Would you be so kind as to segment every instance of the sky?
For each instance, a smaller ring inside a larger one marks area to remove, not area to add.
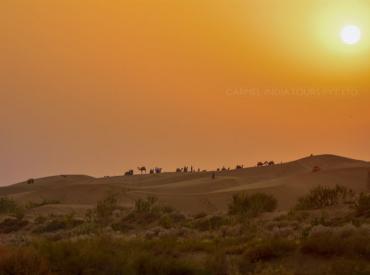
[[[366,0],[259,0],[111,0],[1,0],[0,5],[0,185],[6,185],[32,178],[63,174],[87,174],[95,176],[118,175],[136,166],[163,167],[166,172],[185,165],[208,169],[239,164],[252,165],[262,160],[288,161],[312,154],[331,153],[370,161],[370,80],[370,2]],[[356,45],[344,45],[340,39],[340,29],[349,24],[354,24],[362,30],[362,40]]]

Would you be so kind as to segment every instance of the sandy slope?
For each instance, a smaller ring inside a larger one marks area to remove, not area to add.
[[[225,210],[233,194],[239,192],[264,192],[272,194],[277,197],[280,209],[287,209],[294,205],[297,199],[313,187],[319,184],[329,186],[337,184],[344,185],[358,192],[367,191],[367,180],[370,163],[331,155],[322,155],[302,159],[287,163],[266,167],[255,167],[232,171],[218,172],[215,180],[211,180],[211,172],[193,173],[165,173],[158,175],[148,175],[128,177],[93,178],[86,176],[59,176],[37,179],[34,184],[21,183],[6,187],[0,188],[0,196],[10,196],[21,202],[34,201],[45,199],[59,200],[62,204],[55,206],[45,206],[44,210],[57,211],[63,209],[85,209],[110,193],[119,194],[121,203],[130,207],[136,198],[152,195],[180,210],[193,213],[203,211],[211,212]],[[323,170],[315,174],[311,171],[314,166],[318,166]]]

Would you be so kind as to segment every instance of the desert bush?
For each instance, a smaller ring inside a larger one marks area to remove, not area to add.
[[[43,199],[42,201],[38,202],[28,202],[25,206],[26,209],[31,209],[40,207],[45,205],[56,204],[60,204],[60,201],[56,200],[51,200]]]
[[[344,234],[340,230],[339,232],[324,230],[326,231],[318,232],[316,234],[312,234],[304,240],[301,245],[301,251],[306,254],[309,254],[323,256],[339,256],[354,255],[359,256],[365,258],[370,258],[370,235],[357,232],[351,232]]]
[[[48,260],[53,272],[64,275],[75,274],[124,274],[143,275],[147,274],[154,275],[159,274],[163,275],[178,274],[210,274],[200,267],[173,254],[177,247],[176,241],[161,241],[153,242],[149,241],[145,242],[141,241],[122,241],[105,236],[85,240],[79,240],[74,242],[68,241],[53,242],[45,241],[35,244],[38,251]]]
[[[133,261],[132,268],[136,274],[145,275],[163,274],[174,275],[183,275],[202,274],[206,273],[200,269],[202,268],[197,267],[189,262],[179,259],[171,257],[168,257],[161,255],[160,256],[149,253],[143,253],[137,257]]]
[[[160,205],[158,199],[150,196],[142,200],[141,198],[136,200],[133,211],[124,219],[124,221],[137,223],[138,224],[149,224],[159,220],[164,215],[169,215],[173,217],[176,213],[173,209],[166,206]]]
[[[193,217],[194,219],[198,219],[203,218],[207,216],[207,213],[203,212],[200,212],[193,215]]]
[[[216,252],[209,255],[206,261],[206,265],[207,269],[208,270],[214,275],[226,275],[230,274],[228,271],[228,263],[226,254],[222,251],[216,251]]]
[[[252,244],[250,248],[245,251],[244,258],[253,263],[255,262],[266,261],[285,256],[292,252],[296,249],[296,245],[291,241],[283,239],[276,238],[272,239],[266,240]]]
[[[109,223],[111,221],[114,210],[118,209],[118,201],[117,196],[113,195],[109,195],[109,196],[102,200],[97,202],[97,205],[95,210],[96,216],[96,221],[101,224],[105,225]]]
[[[0,233],[5,233],[5,234],[18,231],[27,225],[28,225],[28,221],[20,219],[9,218],[7,219],[6,219],[0,223]]]
[[[173,228],[174,222],[170,215],[165,215],[161,217],[159,221],[159,224],[163,227],[167,229],[171,228],[172,226]]]
[[[4,256],[0,257],[0,274],[32,275],[34,274],[41,275],[51,275],[52,273],[49,266],[47,262],[35,249],[29,248],[17,248],[12,250]]]
[[[370,264],[367,262],[363,262],[358,260],[346,259],[340,258],[342,259],[337,260],[333,263],[331,265],[327,273],[325,274],[330,275],[366,275],[370,274]]]
[[[354,207],[357,215],[359,216],[363,216],[370,217],[370,194],[367,194],[361,193],[357,201],[355,202]]]
[[[45,223],[47,221],[47,217],[46,217],[42,215],[38,215],[34,220],[34,223],[38,225]]]
[[[61,230],[64,230],[71,229],[83,223],[83,221],[75,218],[73,212],[72,214],[68,214],[63,216],[52,216],[47,220],[41,224],[33,231],[36,233],[40,233],[53,232]]]
[[[300,210],[306,210],[321,209],[321,208],[333,206],[345,201],[349,196],[352,196],[353,192],[346,188],[338,185],[334,188],[331,188],[322,186],[318,186],[310,191],[307,195],[300,198],[297,203],[295,209]]]
[[[346,251],[346,245],[344,241],[336,236],[331,232],[324,232],[318,233],[311,235],[301,243],[301,251],[305,254],[310,254],[322,256],[338,256],[343,255]]]
[[[262,193],[258,193],[251,195],[246,194],[242,193],[243,194],[238,194],[234,195],[232,201],[229,205],[229,214],[234,215],[245,215],[254,217],[264,212],[271,212],[275,210],[277,206],[277,200],[271,195],[266,194]]]
[[[195,220],[191,223],[192,225],[191,227],[198,230],[203,231],[209,231],[216,230],[229,223],[229,219],[226,218],[228,217],[220,216],[211,216],[196,220]]]
[[[7,197],[1,197],[0,200],[0,214],[9,214],[13,213],[17,210],[18,206],[16,202],[12,199]]]
[[[296,273],[282,266],[274,266],[268,265],[270,266],[258,266],[256,269],[251,275],[293,275]]]
[[[145,199],[137,199],[135,202],[135,206],[134,210],[139,213],[150,213],[154,212],[158,210],[157,204],[158,200],[156,197],[155,197],[150,196]]]

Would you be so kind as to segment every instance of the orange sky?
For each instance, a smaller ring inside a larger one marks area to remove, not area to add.
[[[207,168],[240,163],[251,165],[260,160],[290,160],[313,153],[332,153],[370,160],[370,82],[369,1],[341,0],[341,6],[335,0],[260,0],[202,0],[118,0],[114,1],[88,0],[2,0],[0,6],[0,185],[13,183],[25,179],[56,174],[81,173],[99,176],[121,174],[124,170],[142,165],[163,167],[168,170],[185,165]],[[335,40],[341,26],[336,24],[350,20],[361,25],[364,37],[359,45],[347,49]],[[312,94],[303,96],[302,91]]]

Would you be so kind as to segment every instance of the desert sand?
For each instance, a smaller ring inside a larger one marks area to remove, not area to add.
[[[233,194],[240,192],[263,192],[272,194],[278,199],[278,210],[288,210],[296,203],[297,199],[317,185],[330,186],[340,185],[350,188],[356,192],[367,191],[368,173],[370,169],[369,162],[331,155],[320,155],[303,158],[295,161],[263,167],[253,167],[235,170],[216,172],[216,178],[212,179],[212,171],[206,172],[181,173],[169,172],[151,175],[118,176],[98,178],[82,175],[61,175],[37,179],[31,184],[24,182],[0,188],[0,196],[8,196],[22,203],[46,200],[54,200],[60,203],[43,206],[37,210],[46,213],[51,212],[82,211],[95,206],[97,201],[102,199],[110,194],[118,194],[121,206],[131,207],[136,199],[148,196],[158,197],[160,201],[185,213],[197,213],[201,212],[214,213],[226,211]],[[315,166],[321,167],[319,172],[312,172]]]

